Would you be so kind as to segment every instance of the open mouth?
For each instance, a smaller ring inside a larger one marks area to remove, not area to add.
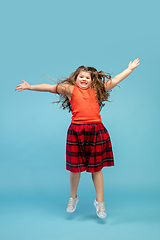
[[[87,84],[87,82],[83,82],[85,81],[81,82],[81,85],[86,86]]]

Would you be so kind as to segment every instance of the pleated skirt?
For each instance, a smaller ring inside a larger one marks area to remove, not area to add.
[[[110,138],[109,134],[107,130],[102,123],[88,124],[75,124],[71,123],[68,130],[67,134],[66,153],[66,169],[72,172],[81,172],[85,171],[90,172],[96,172],[100,171],[103,167],[114,166],[114,163],[112,147]]]

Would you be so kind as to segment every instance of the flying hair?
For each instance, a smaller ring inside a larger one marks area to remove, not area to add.
[[[104,86],[105,82],[111,79],[111,75],[103,71],[99,71],[99,73],[96,68],[92,67],[89,67],[81,66],[77,68],[75,72],[71,73],[69,77],[67,78],[57,80],[57,88],[58,90],[58,86],[61,85],[63,86],[65,84],[76,85],[76,79],[80,72],[83,71],[90,73],[91,77],[92,83],[91,87],[94,87],[96,96],[98,97],[99,107],[100,105],[100,111],[105,104],[104,102],[107,101],[111,102],[108,99],[110,95],[111,90],[107,92],[105,90]],[[61,103],[61,107],[64,109],[68,109],[69,113],[72,109],[71,110],[71,105],[69,99],[66,95],[59,94],[59,101],[52,103]],[[58,94],[58,91],[57,92]]]

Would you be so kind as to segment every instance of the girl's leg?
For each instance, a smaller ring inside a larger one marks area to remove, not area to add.
[[[76,173],[70,172],[70,186],[71,196],[70,197],[76,198],[77,196],[77,190],[80,178],[81,173],[80,172]]]
[[[102,170],[94,173],[92,173],[92,178],[95,188],[97,199],[96,198],[97,202],[103,201],[103,179]]]

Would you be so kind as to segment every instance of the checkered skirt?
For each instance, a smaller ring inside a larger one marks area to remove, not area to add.
[[[95,172],[100,171],[103,167],[108,166],[114,166],[113,154],[112,149],[109,133],[108,132],[102,123],[90,124],[75,124],[71,123],[68,130],[67,134],[66,155],[66,169],[72,172],[81,172],[86,170],[88,172]]]

